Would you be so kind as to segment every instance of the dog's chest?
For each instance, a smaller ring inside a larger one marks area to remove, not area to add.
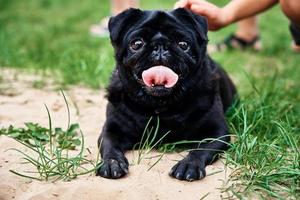
[[[202,124],[202,118],[200,112],[195,109],[188,112],[184,112],[178,113],[171,115],[165,114],[163,113],[151,116],[152,117],[146,116],[142,117],[140,116],[135,119],[135,131],[140,138],[144,132],[146,132],[154,135],[155,134],[158,139],[164,137],[166,141],[174,141],[183,140],[188,138],[201,130]],[[156,129],[158,131],[155,133]]]
[[[154,131],[158,128],[158,139],[168,133],[167,138],[172,138],[176,140],[181,139],[186,139],[189,135],[201,132],[201,128],[205,122],[206,117],[213,104],[213,99],[207,96],[203,96],[200,98],[195,97],[190,101],[185,101],[180,105],[176,107],[163,107],[155,109],[146,109],[143,107],[132,106],[135,104],[124,102],[120,103],[117,110],[118,111],[114,113],[124,120],[117,120],[121,123],[122,127],[126,126],[126,130],[122,130],[135,137],[138,141],[141,136],[142,136],[146,129]]]

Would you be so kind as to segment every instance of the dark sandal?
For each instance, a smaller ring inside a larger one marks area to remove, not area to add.
[[[295,41],[292,44],[292,48],[294,51],[299,53],[300,51],[300,27],[292,23],[289,26],[290,31],[293,39]]]
[[[291,23],[289,27],[290,29],[291,34],[296,45],[300,45],[300,27],[292,23]]]
[[[222,43],[216,44],[217,51],[222,51],[228,49],[242,49],[240,50],[250,49],[257,50],[257,51],[261,49],[260,41],[260,37],[258,36],[257,36],[250,41],[249,42],[244,40],[245,39],[240,38],[233,34],[230,35],[230,36],[225,39]]]

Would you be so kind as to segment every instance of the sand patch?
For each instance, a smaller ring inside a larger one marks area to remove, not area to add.
[[[176,153],[172,154],[167,154],[150,170],[147,169],[158,159],[152,157],[159,154],[158,152],[153,152],[145,156],[141,163],[137,165],[137,152],[128,152],[127,157],[130,163],[129,175],[124,178],[117,180],[111,180],[89,175],[82,176],[70,182],[41,182],[20,177],[9,172],[9,168],[21,172],[28,167],[20,164],[20,156],[17,152],[4,150],[14,147],[24,151],[29,151],[12,139],[5,136],[0,136],[0,175],[1,179],[0,188],[0,200],[5,199],[17,199],[21,200],[28,199],[34,200],[47,199],[98,199],[102,200],[121,199],[139,200],[142,199],[160,199],[164,200],[169,199],[199,199],[207,194],[206,199],[221,199],[222,196],[227,196],[219,189],[224,187],[227,181],[229,174],[229,170],[219,161],[206,167],[208,176],[204,179],[199,181],[189,182],[179,181],[168,176],[168,173],[171,168],[178,160],[182,159],[182,155]],[[33,89],[30,81],[30,76],[22,79],[23,75],[16,78],[12,75],[7,75],[4,81],[0,82],[1,88],[6,88],[5,93],[0,93],[0,127],[6,127],[11,124],[15,126],[24,126],[24,122],[35,122],[45,126],[49,123],[44,103],[49,107],[52,117],[54,127],[61,127],[65,128],[67,125],[67,114],[65,105],[62,97],[59,91],[56,91],[54,86],[47,86],[43,89]],[[71,121],[79,123],[85,137],[86,148],[91,150],[92,156],[96,157],[97,153],[97,149],[96,142],[102,126],[105,120],[105,110],[107,102],[104,97],[104,92],[99,90],[92,90],[79,86],[71,88],[65,92],[69,101],[71,110]],[[14,73],[9,70],[4,73]]]

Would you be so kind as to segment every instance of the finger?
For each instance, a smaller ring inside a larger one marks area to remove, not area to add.
[[[206,8],[205,7],[193,4],[192,3],[190,10],[191,8],[191,11],[199,15],[203,15],[206,16],[210,13],[208,13]]]
[[[212,31],[215,31],[219,29],[225,25],[220,24],[220,19],[223,19],[218,15],[219,13],[218,8],[217,10],[215,6],[208,6],[204,7],[202,6],[195,5],[191,6],[191,11],[199,15],[205,16],[207,19],[208,25],[208,29]]]
[[[205,5],[212,4],[204,0],[185,0],[188,2],[186,3],[192,5],[193,4],[201,6],[201,5]]]
[[[174,9],[179,8],[183,8],[187,6],[188,2],[188,0],[180,0],[176,2],[174,6]]]

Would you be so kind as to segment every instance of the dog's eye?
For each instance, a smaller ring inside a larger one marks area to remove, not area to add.
[[[144,43],[142,39],[135,39],[137,40],[133,40],[130,44],[130,48],[135,51],[139,50],[142,46],[143,48]]]
[[[178,45],[183,51],[188,51],[190,47],[188,43],[183,41],[181,42],[179,42]]]

